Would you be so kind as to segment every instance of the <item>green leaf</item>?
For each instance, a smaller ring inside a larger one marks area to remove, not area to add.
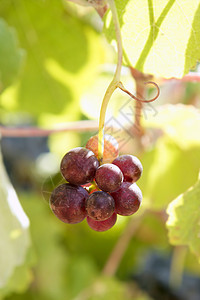
[[[10,85],[18,74],[24,57],[25,52],[21,49],[19,49],[16,34],[13,28],[10,28],[4,20],[0,18],[0,92],[4,90],[6,87]]]
[[[135,0],[115,0],[118,13],[123,43],[124,55],[126,64],[134,67],[144,73],[148,73],[167,78],[174,77],[180,78],[196,65],[197,60],[200,60],[200,24],[199,20],[200,16],[200,7],[199,0],[187,1],[180,0],[180,1],[171,0],[167,1],[153,0],[143,0],[139,1]],[[111,18],[110,11],[105,18],[104,31],[109,41],[113,41],[115,37],[114,28]]]
[[[200,180],[196,184],[169,204],[167,211],[169,217],[167,222],[167,226],[169,233],[169,239],[171,244],[176,245],[187,245],[190,249],[198,258],[200,263],[200,211],[199,207],[200,199]]]
[[[0,237],[1,235],[0,244],[0,288],[5,287],[5,286],[15,270],[16,267],[23,265],[26,258],[27,252],[30,246],[29,227],[29,220],[25,214],[20,204],[16,194],[7,176],[3,163],[1,155],[0,156],[0,179],[1,177],[0,186]]]

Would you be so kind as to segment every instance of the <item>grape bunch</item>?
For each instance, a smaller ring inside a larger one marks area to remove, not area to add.
[[[105,231],[113,227],[117,219],[117,214],[124,216],[128,216],[133,214],[139,209],[142,199],[142,194],[136,182],[141,176],[143,169],[142,165],[138,158],[132,155],[123,155],[119,156],[118,145],[115,139],[111,136],[105,134],[104,145],[104,160],[101,166],[97,158],[98,152],[98,136],[91,137],[87,143],[86,148],[82,147],[78,147],[71,150],[65,154],[61,162],[60,169],[62,175],[67,182],[58,186],[52,193],[50,199],[50,206],[55,216],[65,223],[74,224],[81,222],[86,218],[89,226],[96,231]]]

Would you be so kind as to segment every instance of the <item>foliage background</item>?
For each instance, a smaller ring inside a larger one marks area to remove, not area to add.
[[[135,299],[140,300],[161,299],[163,295],[158,293],[159,285],[167,287],[168,293],[176,291],[181,299],[194,299],[185,297],[184,285],[187,286],[187,277],[180,287],[169,285],[169,265],[172,258],[171,271],[175,265],[177,271],[171,273],[171,277],[175,283],[182,273],[191,275],[193,282],[199,283],[200,224],[199,199],[200,195],[198,177],[200,166],[200,92],[199,83],[186,83],[175,80],[165,81],[162,77],[182,77],[200,58],[199,52],[200,30],[197,20],[199,16],[199,1],[194,1],[190,8],[181,5],[183,13],[169,0],[169,14],[166,13],[165,22],[156,24],[163,31],[174,46],[178,45],[182,48],[180,57],[174,56],[174,51],[167,51],[161,34],[152,47],[147,23],[148,11],[144,9],[141,17],[143,1],[123,1],[129,9],[120,6],[121,1],[115,1],[121,17],[122,37],[125,42],[126,66],[130,62],[141,70],[155,75],[161,89],[161,95],[154,105],[144,105],[142,113],[142,123],[147,132],[141,140],[123,129],[134,124],[135,104],[120,92],[116,92],[109,105],[106,117],[107,124],[118,126],[113,134],[119,141],[121,153],[128,153],[139,156],[144,168],[144,174],[138,183],[143,193],[144,199],[140,212],[131,217],[119,217],[116,225],[106,233],[94,233],[85,222],[72,226],[63,224],[55,218],[48,206],[49,193],[62,179],[58,172],[60,160],[65,153],[73,147],[84,146],[88,138],[96,132],[70,132],[53,134],[49,138],[45,137],[14,138],[2,137],[1,144],[3,156],[0,166],[1,181],[0,186],[0,231],[1,235],[0,250],[0,299],[14,300],[19,299],[65,300],[76,299]],[[102,28],[110,43],[114,41],[112,25],[109,14],[104,18],[104,24],[96,12],[92,9],[75,6],[64,1],[20,0],[0,0],[0,121],[2,125],[19,127],[34,126],[49,128],[61,126],[66,122],[98,118],[102,98],[115,69],[116,56],[114,50],[102,34]],[[111,271],[102,272],[115,246],[124,237],[128,239],[124,254],[114,275],[109,277]],[[135,90],[135,84],[128,67],[122,69],[122,81],[129,90]],[[171,32],[167,25],[173,23],[178,14],[188,25],[185,35],[177,23],[173,29],[174,37],[169,36]],[[145,46],[142,38],[147,40],[146,44],[151,50],[146,57],[145,64],[141,65],[139,56]],[[132,44],[138,37],[134,37],[134,32],[140,32],[141,28],[146,28],[137,48]],[[167,260],[167,266],[148,271],[153,261],[160,266]],[[163,8],[154,2],[156,10],[154,18],[158,18]],[[157,50],[164,63],[154,61]],[[24,215],[10,181],[16,190],[21,204],[26,214]],[[129,28],[134,9],[134,28]],[[134,228],[135,224],[139,224],[132,235],[129,228]],[[150,282],[150,287],[144,284],[145,280]],[[152,91],[148,89],[148,96],[152,96]],[[6,175],[4,163],[10,178]],[[176,258],[184,256],[182,261]],[[186,11],[191,18],[187,19]],[[186,190],[194,185],[191,191]],[[176,54],[180,52],[176,47]],[[185,59],[192,56],[192,60]]]

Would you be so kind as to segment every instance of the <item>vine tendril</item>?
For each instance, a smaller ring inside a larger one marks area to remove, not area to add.
[[[140,99],[138,98],[127,90],[124,86],[121,81],[120,81],[117,86],[119,88],[124,92],[126,93],[132,98],[137,101],[145,103],[149,103],[154,101],[159,97],[160,93],[160,89],[158,85],[154,82],[152,81],[144,82],[144,84],[151,84],[155,86],[157,90],[157,93],[155,97],[151,99],[147,100],[144,99]]]

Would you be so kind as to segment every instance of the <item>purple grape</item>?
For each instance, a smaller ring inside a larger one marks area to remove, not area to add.
[[[98,160],[92,151],[82,147],[78,147],[69,151],[62,159],[60,168],[63,176],[69,183],[77,185],[82,185],[92,181],[94,180],[96,170],[99,166],[99,164]]]
[[[117,218],[117,214],[115,213],[113,213],[112,216],[107,219],[103,221],[97,221],[93,219],[88,216],[87,217],[87,222],[91,229],[95,230],[96,231],[100,232],[108,230],[115,225]]]
[[[123,182],[120,188],[115,192],[111,193],[112,197],[114,198],[115,204],[115,212],[120,215],[127,216],[134,214],[139,208],[142,200],[142,193],[136,183],[124,182]]]
[[[118,157],[112,162],[112,163],[120,168],[124,176],[124,181],[131,182],[135,182],[140,178],[143,171],[143,168],[141,163],[139,159],[136,157],[132,155],[122,155]]]
[[[89,217],[95,220],[97,220],[102,221],[107,219],[113,214],[115,207],[114,199],[107,193],[102,191],[98,191],[91,193],[86,202],[86,209]]]
[[[66,183],[57,187],[52,193],[50,199],[50,206],[53,212],[57,218],[66,223],[73,224],[81,222],[87,215],[86,209],[85,207],[86,199],[87,199],[89,195],[87,191],[83,188],[79,186],[72,185],[67,183]]]
[[[117,190],[120,186],[123,180],[123,175],[120,169],[116,166],[108,163],[109,164],[104,164],[99,167],[96,172],[95,176],[95,180],[97,184],[100,189],[106,192],[113,192]]]

